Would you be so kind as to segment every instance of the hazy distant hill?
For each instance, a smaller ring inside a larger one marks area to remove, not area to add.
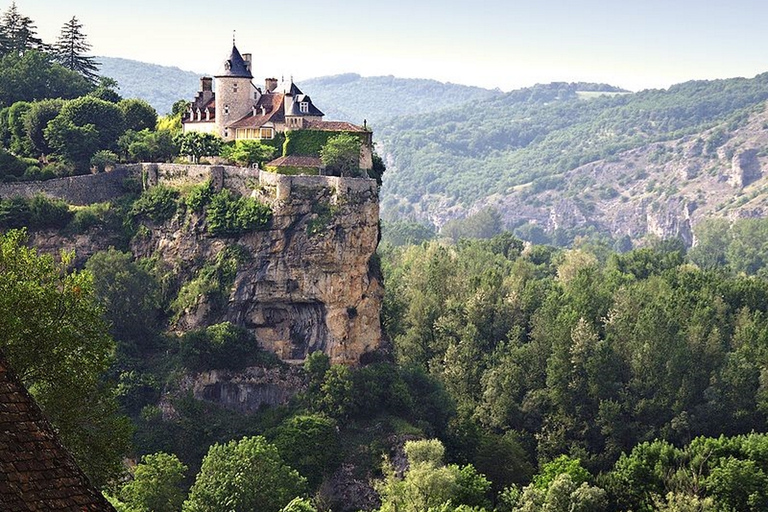
[[[406,79],[389,76],[363,77],[357,74],[350,73],[310,79],[298,84],[324,112],[327,118],[345,120],[361,125],[365,119],[376,128],[379,123],[395,116],[433,112],[456,106],[482,101],[500,95],[501,91],[440,82],[426,79]]]
[[[430,112],[490,98],[502,94],[498,91],[421,79],[403,79],[390,76],[372,77],[362,77],[356,74],[344,74],[306,80],[298,84],[326,114],[326,119],[345,120],[360,124],[365,120],[374,125],[385,119],[400,115]],[[100,73],[118,80],[121,96],[145,99],[162,114],[167,113],[173,103],[179,99],[192,99],[199,88],[199,74],[174,67],[163,66],[120,58],[98,57],[101,67]]]
[[[101,64],[99,74],[110,77],[117,81],[120,87],[120,95],[126,98],[141,98],[148,102],[162,115],[169,112],[173,103],[180,99],[192,100],[199,87],[199,74],[174,67],[156,65],[127,59],[106,57],[97,57],[96,60]]]

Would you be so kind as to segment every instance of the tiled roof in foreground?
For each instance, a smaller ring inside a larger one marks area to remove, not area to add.
[[[86,476],[79,468],[71,455],[61,444],[53,428],[31,396],[10,369],[2,353],[0,351],[0,510],[4,512],[36,511],[95,512],[116,512],[99,492],[91,486]]]

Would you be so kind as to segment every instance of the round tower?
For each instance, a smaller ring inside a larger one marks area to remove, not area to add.
[[[216,113],[215,120],[220,136],[226,140],[234,139],[235,134],[226,127],[251,112],[257,100],[254,96],[255,89],[252,84],[253,76],[251,72],[251,54],[245,54],[245,59],[240,53],[234,44],[230,56],[224,61],[222,69],[215,75],[216,83],[215,91],[216,103]]]

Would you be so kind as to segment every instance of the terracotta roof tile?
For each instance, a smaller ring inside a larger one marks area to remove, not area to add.
[[[307,125],[307,129],[325,131],[335,131],[358,132],[364,132],[368,131],[361,127],[348,122],[338,121],[309,121]]]
[[[116,512],[99,492],[91,486],[86,476],[77,466],[73,458],[61,444],[53,428],[22,384],[9,368],[4,357],[0,352],[0,510],[6,512],[29,511]]]
[[[285,121],[283,110],[284,93],[275,93],[271,94],[263,94],[256,105],[256,116],[251,113],[229,125],[228,128],[257,128],[262,126],[268,122],[281,123]],[[264,106],[264,114],[261,113]]]

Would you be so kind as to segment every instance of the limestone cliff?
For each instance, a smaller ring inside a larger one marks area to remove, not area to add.
[[[228,248],[236,246],[241,254],[234,280],[225,292],[225,304],[212,304],[203,294],[183,310],[175,322],[175,330],[184,331],[224,321],[245,327],[253,332],[262,347],[275,353],[284,361],[302,361],[310,352],[323,351],[336,363],[357,364],[361,356],[380,347],[381,333],[379,315],[384,293],[375,257],[378,240],[378,190],[375,180],[330,177],[290,176],[262,173],[254,181],[252,196],[271,205],[273,217],[267,229],[232,238],[211,237],[206,233],[204,217],[192,214],[180,215],[168,223],[153,227],[146,236],[133,239],[132,250],[137,257],[158,257],[173,267],[173,273],[191,280],[201,268]]]
[[[123,167],[111,173],[37,183],[9,189],[0,187],[0,196],[45,194],[78,204],[113,199],[126,192],[119,185],[128,178],[149,187],[163,184],[185,191],[209,178],[216,189],[224,187],[238,194],[251,196],[271,206],[273,216],[266,229],[227,239],[208,234],[206,216],[181,206],[173,218],[163,223],[140,218],[141,228],[129,243],[134,257],[153,257],[167,270],[173,294],[187,289],[186,301],[170,322],[169,329],[183,332],[226,321],[251,329],[262,348],[273,352],[286,362],[299,362],[313,351],[325,351],[333,363],[358,364],[362,356],[379,348],[382,340],[379,316],[383,297],[383,287],[376,255],[379,232],[378,184],[372,179],[317,176],[288,176],[235,167],[143,164]],[[78,266],[94,253],[112,246],[124,246],[117,233],[102,230],[71,235],[51,231],[33,233],[31,243],[46,252],[57,253],[62,249],[75,251]],[[238,254],[235,276],[220,285],[215,297],[191,286],[222,254]],[[90,188],[101,191],[89,202],[84,191]]]

